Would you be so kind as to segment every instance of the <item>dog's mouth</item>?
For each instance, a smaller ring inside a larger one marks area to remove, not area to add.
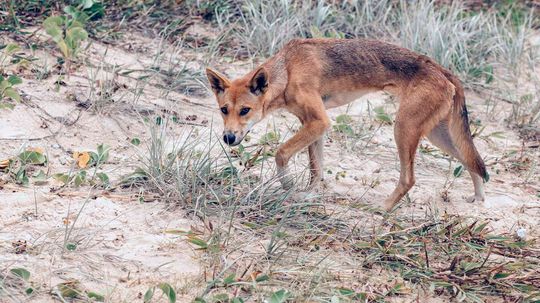
[[[228,144],[230,147],[234,147],[240,144],[243,140],[237,140],[239,141]]]
[[[230,138],[230,135],[224,135],[223,141],[229,146],[232,147],[236,146],[243,142],[243,141],[245,138],[250,132],[250,130],[247,130],[243,136],[239,138],[234,136],[232,137],[234,138]],[[234,140],[231,140],[232,139]]]

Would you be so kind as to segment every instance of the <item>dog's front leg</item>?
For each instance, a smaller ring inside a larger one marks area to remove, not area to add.
[[[310,166],[310,187],[314,188],[318,184],[323,180],[323,137],[320,138],[310,145],[309,144],[308,150]]]
[[[315,111],[315,114],[309,115],[307,116],[316,117],[315,119],[304,122],[302,128],[290,139],[279,148],[276,154],[276,160],[277,172],[283,187],[286,189],[291,188],[293,183],[291,177],[288,173],[287,166],[290,158],[296,153],[320,140],[321,148],[322,146],[322,137],[327,128],[330,126],[330,121],[322,107],[322,111]],[[316,162],[317,168],[317,172],[311,172],[320,175],[321,170],[320,162]],[[318,149],[320,148],[316,147],[314,148]]]

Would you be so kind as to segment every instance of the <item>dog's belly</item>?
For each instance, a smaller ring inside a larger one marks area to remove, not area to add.
[[[358,99],[367,94],[378,91],[377,89],[364,89],[362,90],[353,91],[345,92],[335,92],[323,95],[322,98],[326,109],[338,107],[349,103]]]

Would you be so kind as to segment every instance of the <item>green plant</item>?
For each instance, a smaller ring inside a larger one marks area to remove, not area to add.
[[[22,152],[16,157],[9,159],[0,162],[0,170],[2,167],[16,184],[29,185],[31,176],[35,182],[42,182],[46,180],[46,174],[43,170],[35,168],[38,166],[46,165],[48,161],[47,158],[40,149],[29,149]]]
[[[153,297],[155,293],[156,287],[161,290],[166,297],[168,299],[169,303],[175,303],[176,301],[176,293],[174,289],[170,284],[166,283],[161,283],[156,286],[154,286],[148,289],[144,295],[144,298],[143,302],[145,303],[149,303]]]
[[[53,178],[61,182],[66,186],[71,185],[78,187],[86,184],[94,186],[108,187],[110,184],[109,176],[103,171],[103,164],[107,162],[109,155],[110,147],[103,144],[97,146],[96,151],[75,152],[73,156],[74,160],[73,167],[68,173],[58,173],[53,175]],[[91,173],[89,176],[89,170]]]
[[[10,43],[5,45],[0,45],[0,108],[13,108],[13,104],[8,103],[3,100],[9,98],[16,102],[20,102],[21,98],[15,86],[22,83],[22,79],[19,77],[13,74],[9,76],[6,75],[7,71],[5,69],[12,64],[18,61],[19,59],[14,57],[16,53],[21,49],[17,44]]]
[[[15,59],[13,56],[21,49],[19,45],[12,43],[8,43],[10,44],[0,45],[1,54],[0,52],[0,73],[5,73],[4,69],[11,64],[12,64]]]
[[[71,279],[64,282],[60,283],[55,286],[52,291],[52,294],[56,295],[61,301],[68,301],[80,299],[89,302],[105,302],[105,297],[98,293],[93,291],[83,290],[83,288],[80,281],[75,279]]]
[[[350,137],[354,137],[354,131],[351,125],[353,121],[352,117],[346,114],[342,114],[336,117],[336,123],[333,127],[334,131],[344,134]]]
[[[16,102],[20,102],[21,98],[18,92],[15,87],[17,85],[22,83],[22,80],[18,76],[12,75],[6,78],[0,74],[0,108],[13,108],[13,105],[9,103],[2,101],[6,98],[10,98]]]
[[[20,293],[27,299],[31,298],[35,294],[36,288],[30,280],[31,274],[27,269],[20,267],[9,269],[8,273],[5,277],[0,273],[0,298],[2,298],[4,293],[10,295],[10,289]]]
[[[43,22],[43,26],[48,35],[50,35],[53,41],[54,41],[61,52],[65,61],[68,73],[70,70],[70,65],[77,57],[81,49],[81,44],[88,38],[88,34],[84,27],[89,18],[90,17],[78,8],[71,6],[65,6],[64,11],[65,15],[59,16],[50,16]],[[83,8],[87,5],[85,3],[81,5]]]
[[[128,87],[119,83],[119,68],[117,65],[109,66],[106,63],[107,51],[102,55],[102,59],[95,68],[87,68],[88,89],[87,98],[83,104],[95,113],[98,114],[113,114],[115,109],[120,107],[128,94],[126,88]]]

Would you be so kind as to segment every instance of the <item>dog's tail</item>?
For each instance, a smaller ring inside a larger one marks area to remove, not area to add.
[[[446,77],[455,87],[455,93],[453,99],[453,103],[449,118],[449,130],[452,141],[456,148],[460,153],[465,163],[463,163],[469,170],[479,175],[487,182],[489,178],[484,162],[473,143],[473,139],[470,131],[468,113],[465,101],[464,89],[459,79],[446,69],[442,68],[443,72]]]

